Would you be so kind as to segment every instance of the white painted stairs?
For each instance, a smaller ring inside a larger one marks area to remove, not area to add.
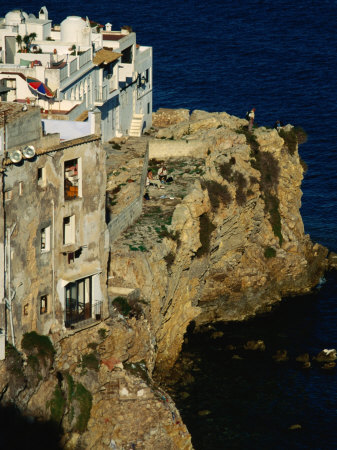
[[[138,137],[140,137],[142,132],[143,123],[143,119],[144,115],[142,114],[134,114],[132,119],[129,132],[129,136]]]

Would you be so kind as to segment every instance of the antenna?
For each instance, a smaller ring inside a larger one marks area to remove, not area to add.
[[[22,154],[20,150],[13,150],[9,155],[10,160],[14,163],[19,163],[22,159]]]
[[[35,150],[34,146],[30,145],[31,146],[25,146],[23,150],[22,151],[23,157],[27,159],[30,159],[34,157],[36,153]]]

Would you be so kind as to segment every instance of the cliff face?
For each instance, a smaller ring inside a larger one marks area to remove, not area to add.
[[[193,320],[197,327],[216,321],[244,320],[269,309],[283,297],[307,292],[318,283],[327,265],[327,249],[312,243],[305,233],[300,213],[303,166],[298,153],[297,142],[302,138],[301,131],[288,126],[281,131],[256,128],[251,135],[247,130],[247,121],[222,113],[215,113],[161,110],[154,118],[156,139],[150,136],[150,167],[155,171],[163,159],[174,181],[162,189],[148,188],[150,200],[144,200],[142,216],[112,244],[108,266],[109,318],[103,322],[86,325],[66,336],[55,328],[52,337],[56,353],[45,336],[29,335],[22,344],[23,354],[8,346],[5,361],[0,361],[0,406],[14,404],[27,415],[42,420],[52,419],[59,427],[59,433],[48,440],[62,438],[61,443],[66,448],[138,448],[192,449],[190,436],[169,396],[151,378],[155,366],[159,372],[171,369],[179,354],[187,327]],[[115,199],[112,206],[115,213],[137,187],[129,182],[137,178],[134,173],[142,172],[142,159],[137,152],[125,163],[123,149],[118,149],[124,167],[111,172],[109,184]],[[128,142],[124,150],[130,154]]]
[[[222,113],[210,113],[196,111],[190,116],[185,112],[162,110],[154,120],[155,126],[166,125],[157,131],[158,145],[165,139],[187,143],[191,147],[197,142],[195,157],[171,159],[168,152],[166,165],[174,169],[174,185],[161,192],[170,196],[174,194],[174,200],[160,198],[153,187],[150,191],[151,200],[145,206],[145,213],[134,227],[127,231],[134,241],[141,240],[143,252],[129,244],[131,251],[127,251],[122,236],[111,255],[110,273],[111,283],[140,289],[142,297],[150,303],[149,319],[156,342],[156,366],[161,371],[172,366],[179,353],[187,326],[192,321],[199,325],[214,321],[242,320],[267,310],[284,296],[307,292],[317,284],[326,264],[326,250],[318,245],[313,245],[305,233],[300,213],[303,170],[297,147],[299,132],[288,125],[279,135],[277,131],[258,127],[251,135],[246,131],[247,121]],[[157,233],[157,239],[152,235],[150,217],[165,233]],[[152,144],[152,157],[156,156],[155,140]],[[165,218],[164,224],[157,221]],[[159,218],[153,213],[157,209]]]

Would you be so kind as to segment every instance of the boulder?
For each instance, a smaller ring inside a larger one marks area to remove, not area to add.
[[[315,357],[316,361],[321,362],[331,362],[336,360],[337,358],[337,354],[336,349],[324,349]]]
[[[297,357],[296,356],[296,361],[299,362],[305,363],[309,362],[309,354],[307,353],[303,353],[305,354],[302,354]]]
[[[288,360],[288,355],[287,350],[283,349],[281,350],[277,350],[276,354],[274,355],[273,356],[274,361],[277,362],[284,362]]]
[[[264,341],[262,340],[250,340],[252,341],[248,341],[244,346],[245,351],[246,350],[259,351],[265,351],[266,347]]]

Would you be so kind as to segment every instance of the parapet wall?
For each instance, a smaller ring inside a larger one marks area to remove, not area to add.
[[[203,140],[168,140],[154,139],[149,142],[149,158],[164,159],[170,158],[191,157],[201,157],[206,156],[208,148],[208,143]]]
[[[145,189],[145,185],[148,167],[149,153],[149,148],[148,146],[145,153],[143,167],[140,180],[140,188],[138,197],[137,197],[118,214],[113,215],[108,225],[109,234],[110,240],[110,246],[118,238],[120,234],[124,231],[139,218],[142,212],[143,201],[143,197]]]

